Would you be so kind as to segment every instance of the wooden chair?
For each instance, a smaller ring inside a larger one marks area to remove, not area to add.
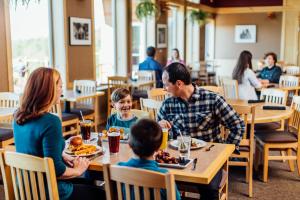
[[[222,87],[216,86],[200,86],[200,88],[204,88],[203,89],[211,91],[218,94],[222,96],[224,96],[224,92]]]
[[[118,88],[128,88],[126,89],[130,90],[130,87],[128,83],[128,77],[118,76],[109,76],[108,79],[108,86],[107,103],[107,116],[110,116],[112,106],[111,103],[111,95],[114,90]]]
[[[106,164],[104,164],[103,167],[104,171],[104,175],[106,195],[107,200],[118,199],[123,199],[123,197],[127,199],[150,199],[151,194],[153,190],[153,196],[155,200],[161,200],[161,189],[165,189],[168,200],[176,200],[175,180],[173,175],[169,173],[163,174],[161,173],[143,169]],[[142,193],[140,188],[142,188]],[[116,188],[113,186],[116,185]]]
[[[291,75],[297,76],[300,75],[300,67],[298,66],[289,66],[285,67],[286,74]]]
[[[140,102],[141,110],[148,112],[150,114],[150,118],[154,120],[158,119],[157,118],[157,114],[162,104],[162,102],[161,101],[157,101],[152,99],[148,99],[140,98]]]
[[[146,92],[148,93],[148,98],[151,99],[159,101],[163,101],[170,96],[168,92],[165,89],[161,88],[154,88]]]
[[[268,175],[268,164],[269,160],[288,160],[289,166],[291,171],[294,171],[294,160],[297,160],[298,173],[300,177],[300,154],[299,150],[300,144],[300,96],[294,96],[291,108],[294,109],[293,115],[289,118],[288,125],[287,129],[283,131],[256,132],[255,136],[256,140],[256,155],[255,168],[258,169],[259,161],[263,158],[263,181],[267,183]],[[280,156],[269,155],[269,151],[282,151],[286,152],[286,155],[281,154]],[[296,155],[293,155],[292,151],[296,151]]]
[[[14,143],[13,132],[11,125],[13,121],[13,115],[2,120],[0,120],[0,148],[2,148],[10,144]],[[9,92],[0,92],[0,108],[16,108],[19,106],[20,102],[20,97],[18,94]]]
[[[279,84],[279,88],[284,87],[295,87],[299,86],[299,77],[290,75],[283,75],[285,76],[280,76]],[[292,97],[295,93],[297,96],[298,92],[298,89],[296,89],[290,92],[290,89],[288,92],[288,96],[292,98]]]
[[[156,82],[155,71],[143,70],[141,70],[137,72],[138,81],[153,81],[153,84],[143,86],[137,89],[141,90],[145,90],[147,91],[153,88],[155,88],[156,84]]]
[[[61,106],[60,104],[57,104],[53,105],[50,111],[51,113],[55,114],[59,117],[62,122],[63,134],[64,137],[70,135],[75,135],[79,134],[80,131],[79,120],[78,116],[76,114],[68,113],[62,113]]]
[[[4,186],[5,195],[5,199],[9,200],[14,199],[19,199],[23,200],[28,199],[32,199],[36,200],[41,199],[46,199],[46,192],[45,190],[47,186],[48,192],[48,198],[51,200],[58,200],[59,196],[55,171],[53,160],[50,158],[42,158],[25,154],[18,153],[14,152],[4,152],[4,150],[0,150],[0,163]]]
[[[246,181],[248,184],[248,193],[249,197],[253,197],[253,165],[254,143],[254,132],[255,110],[255,106],[248,106],[234,105],[233,107],[235,111],[239,114],[244,121],[245,125],[245,131],[243,135],[242,139],[240,143],[240,154],[232,154],[231,158],[237,158],[240,160],[236,161],[229,161],[229,166],[245,166],[246,168]],[[249,123],[248,124],[248,120],[251,115],[251,119]],[[250,127],[250,131],[246,130]],[[248,137],[247,133],[250,133]]]
[[[96,98],[98,97],[93,97],[95,98],[90,98],[81,100],[77,102],[76,103],[75,108],[73,108],[71,109],[71,113],[75,114],[79,117],[77,118],[81,118],[81,114],[80,111],[81,111],[85,119],[88,119],[93,121],[93,125],[95,129],[96,133],[97,131],[96,116],[98,115],[98,111],[96,105]],[[90,80],[75,80],[73,85],[73,89],[75,92],[79,90],[82,93],[91,93],[96,92],[96,81]]]
[[[235,80],[225,78],[221,80],[221,85],[223,89],[224,93],[224,97],[228,99],[239,99],[238,88],[238,82]]]

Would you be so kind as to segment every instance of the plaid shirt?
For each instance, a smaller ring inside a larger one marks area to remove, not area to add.
[[[245,125],[243,121],[230,105],[226,103],[224,98],[214,93],[195,86],[194,92],[188,101],[188,102],[178,97],[171,97],[165,100],[158,114],[158,121],[162,120],[166,120],[172,123],[171,135],[179,135],[178,129],[184,134],[192,135],[191,136],[205,141],[212,142],[235,144],[237,149],[239,149],[239,144],[245,129]],[[231,131],[230,132],[225,142],[220,135],[220,130],[221,124]]]

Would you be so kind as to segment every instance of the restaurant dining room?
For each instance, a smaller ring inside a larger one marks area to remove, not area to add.
[[[300,0],[0,0],[0,200],[91,200],[95,199],[122,200],[240,200],[244,199],[271,200],[300,200],[300,7]]]

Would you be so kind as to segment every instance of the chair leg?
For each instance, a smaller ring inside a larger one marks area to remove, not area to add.
[[[264,147],[263,154],[263,166],[264,164],[263,169],[263,182],[267,182],[268,176],[268,162],[269,150],[268,146],[265,145]]]
[[[249,183],[249,166],[246,166],[246,181],[244,182]]]
[[[281,156],[284,157],[286,152],[283,150],[281,151],[280,152]],[[283,158],[282,162],[285,162],[287,160]]]
[[[293,173],[295,169],[294,164],[294,160],[288,160],[289,165],[291,173],[292,171]],[[288,149],[287,151],[287,155],[290,156],[292,156],[292,149]]]
[[[253,165],[252,161],[250,161],[249,165],[248,169],[249,167],[249,176],[248,174],[249,178],[249,197],[252,197],[253,195]]]

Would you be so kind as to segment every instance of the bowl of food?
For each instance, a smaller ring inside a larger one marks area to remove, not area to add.
[[[155,160],[158,164],[159,166],[164,167],[176,168],[183,169],[187,167],[192,161],[194,159],[190,159],[180,160],[180,159],[170,155],[170,153],[162,150],[159,150],[155,155]]]

